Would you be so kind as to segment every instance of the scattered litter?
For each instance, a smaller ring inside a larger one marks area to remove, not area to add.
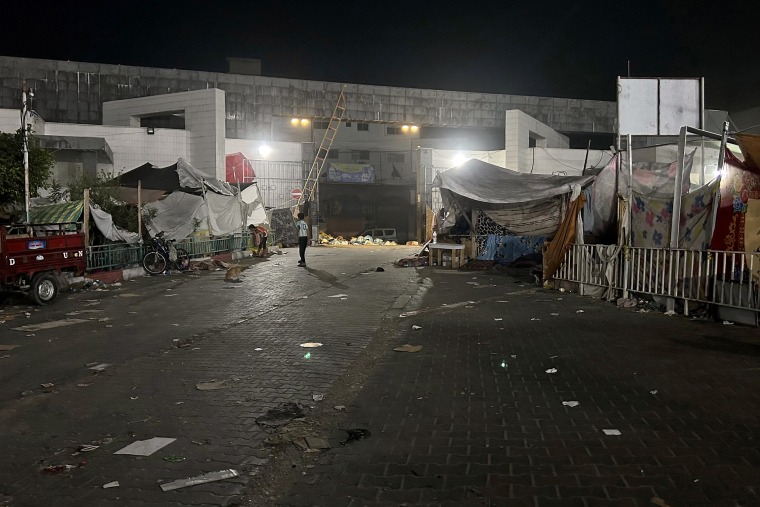
[[[333,407],[336,410],[340,411],[344,411],[346,410],[346,406],[342,405],[337,405]]]
[[[517,358],[517,355],[511,355],[510,357],[514,359]]]
[[[165,297],[170,297],[177,296],[177,294],[165,294]]]
[[[575,407],[579,405],[579,402],[577,401],[564,401],[561,403],[565,406],[571,407]]]
[[[559,316],[559,313],[550,313],[551,316]]]
[[[553,359],[558,357],[560,356],[555,355],[554,356],[550,356],[549,359]]]
[[[322,345],[322,343],[316,342],[306,342],[308,343],[304,343],[300,344],[300,347],[308,348],[312,348],[321,347]]]
[[[163,491],[169,491],[195,485],[222,480],[237,477],[239,474],[235,469],[226,469],[189,478],[177,480],[159,485]]]
[[[254,351],[261,351],[264,349],[260,348],[255,348]]]
[[[313,401],[322,401],[324,398],[324,394],[313,394],[312,397]]]
[[[10,351],[20,346],[18,345],[1,345],[0,343],[0,351]]]
[[[5,355],[0,356],[0,359],[3,359],[12,357],[13,356],[7,354]]]
[[[620,430],[616,429],[604,429],[602,430],[605,435],[612,436],[617,436],[621,435],[621,434]]]
[[[24,391],[23,390],[20,394],[20,396],[24,397],[30,395],[34,394],[34,391],[28,390]]]
[[[120,485],[118,481],[113,481],[108,483],[107,483],[102,486],[103,489],[107,489],[112,488],[119,487]]]
[[[176,440],[176,438],[155,437],[145,440],[139,440],[132,443],[113,453],[116,454],[122,454],[140,456],[149,456],[158,450],[168,445]]]
[[[658,393],[658,390],[652,390],[651,389],[650,394],[655,395]]]
[[[66,465],[60,464],[62,465],[53,465],[45,467],[42,471],[48,474],[59,474],[69,471],[78,467],[76,465],[64,464]]]
[[[566,289],[562,288],[560,288],[559,291],[562,292],[566,292]]]
[[[140,397],[138,396],[133,396],[135,397],[130,397],[131,400],[136,400]]]
[[[417,330],[422,329],[422,327],[418,325],[413,325],[412,328],[413,330]]]
[[[544,371],[548,374],[558,373],[556,372],[559,371],[555,368],[551,368]]]
[[[494,318],[494,321],[501,321],[504,319],[502,318]]]
[[[325,449],[329,449],[330,447],[329,443],[324,439],[318,437],[308,436],[303,436],[305,437],[296,438],[291,441],[295,444],[308,452],[313,452]]]
[[[250,456],[252,457],[247,458],[244,463],[248,465],[261,466],[262,466],[268,463],[268,459],[259,458],[254,456]]]
[[[77,451],[76,451],[70,455],[75,456],[81,453],[86,452],[90,452],[95,450],[99,448],[99,446],[97,445],[83,444],[85,445],[80,445],[77,447]]]
[[[666,501],[659,497],[652,497],[650,501],[650,503],[651,503],[658,506],[659,507],[671,507],[670,505],[665,502]]]
[[[206,382],[200,382],[196,384],[196,389],[203,391],[215,390],[222,389],[229,387],[227,384],[226,380],[213,380]]]
[[[723,325],[730,325],[728,326],[734,325],[734,322],[728,321],[729,320],[724,320],[723,323]]]
[[[179,326],[179,324],[175,323],[170,324],[173,326]]]
[[[108,368],[111,365],[107,363],[102,363],[89,367],[89,369],[95,372],[101,372]]]
[[[348,437],[345,441],[340,442],[341,446],[351,442],[356,441],[367,438],[371,437],[371,433],[369,430],[361,428],[350,429],[346,430]]]
[[[82,387],[87,387],[92,384],[88,383],[79,383],[78,382],[77,387],[84,388]]]
[[[67,313],[64,315],[70,316],[74,316],[82,314],[91,313],[101,313],[105,310],[99,309],[82,309],[84,310],[72,311]]]
[[[676,315],[676,312],[673,310],[669,310],[665,312],[664,311],[664,315],[668,316],[672,316]]]
[[[327,296],[330,298],[344,298],[349,296],[346,294],[335,294],[337,295]]]
[[[255,419],[256,423],[263,426],[276,427],[284,425],[294,420],[301,419],[305,417],[302,404],[287,402],[269,410],[263,415]]]
[[[532,318],[531,317],[531,321],[539,321],[542,319],[538,318],[534,318],[536,317]]]
[[[26,325],[12,329],[20,331],[37,331],[72,325],[88,322],[90,321],[86,319],[64,319],[62,320],[52,321],[38,324],[34,324]]]
[[[575,312],[577,313],[585,313],[585,311],[581,309],[580,309]]]
[[[564,300],[563,299],[562,297],[559,297],[555,300],[560,301]]]
[[[50,388],[54,387],[54,383],[44,383],[40,385],[42,386],[40,387],[46,388]]]
[[[405,352],[417,352],[421,350],[422,346],[421,345],[417,345],[405,344],[405,345],[397,347],[393,349],[394,351]]]
[[[169,455],[162,458],[164,462],[165,461],[174,463],[178,463],[186,460],[186,458],[182,456],[174,455]]]

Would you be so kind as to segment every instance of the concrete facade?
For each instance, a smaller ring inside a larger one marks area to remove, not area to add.
[[[141,118],[170,113],[185,115],[186,148],[188,159],[195,167],[208,176],[222,180],[224,179],[225,153],[224,92],[216,89],[207,89],[188,92],[113,101],[103,103],[103,123],[109,125],[139,127]],[[157,129],[145,130],[146,135],[153,135]],[[173,129],[161,129],[158,131],[175,130]]]
[[[35,92],[35,108],[48,121],[97,124],[103,121],[102,103],[116,100],[215,88],[225,91],[225,119],[227,136],[231,138],[270,139],[275,119],[297,117],[330,119],[340,88],[340,83],[221,73],[0,56],[0,108],[19,108],[19,94],[22,78]],[[476,128],[505,128],[505,110],[518,109],[561,132],[614,132],[616,113],[615,102],[456,91],[348,84],[345,90],[347,97],[346,118],[351,120],[394,124],[413,123],[422,126],[446,126]]]

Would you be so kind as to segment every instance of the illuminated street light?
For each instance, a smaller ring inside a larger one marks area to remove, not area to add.
[[[261,145],[258,150],[259,154],[263,157],[266,158],[271,154],[272,150],[271,146],[265,145]]]

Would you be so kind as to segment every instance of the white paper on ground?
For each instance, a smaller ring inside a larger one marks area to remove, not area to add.
[[[123,454],[141,456],[148,456],[160,449],[175,441],[176,438],[155,437],[147,440],[136,441],[117,451],[113,454]]]
[[[579,405],[579,402],[577,401],[564,401],[561,403],[565,406],[571,407],[575,407]]]
[[[605,435],[613,436],[617,435],[621,435],[621,434],[620,430],[616,429],[604,429],[602,430]]]
[[[185,479],[176,480],[168,483],[162,484],[160,486],[163,491],[169,491],[185,487],[221,480],[236,477],[240,474],[235,469],[228,469],[219,471],[213,472]]]

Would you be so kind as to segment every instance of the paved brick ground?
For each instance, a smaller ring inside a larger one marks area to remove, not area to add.
[[[338,427],[370,429],[372,437],[340,446],[347,434],[336,428],[331,436],[332,449],[324,451],[277,505],[358,506],[438,505],[551,506],[760,506],[760,346],[756,329],[620,309],[608,302],[532,287],[525,279],[427,268],[424,272],[432,285],[420,302],[420,313],[399,319],[397,342],[423,345],[419,353],[385,352]],[[619,429],[621,436],[605,436],[602,429]],[[580,402],[574,407],[563,405],[567,400]]]
[[[28,308],[0,307],[10,319],[0,327],[0,344],[21,344],[0,361],[0,505],[222,505],[246,501],[266,469],[280,470],[255,418],[285,400],[312,405],[312,393],[335,393],[368,349],[380,350],[378,360],[364,367],[362,384],[342,418],[327,419],[331,449],[314,455],[314,461],[289,473],[298,481],[278,499],[257,499],[250,505],[584,505],[649,505],[654,496],[673,506],[748,506],[760,504],[755,487],[760,484],[758,436],[760,350],[756,329],[618,309],[606,302],[537,288],[520,274],[473,273],[431,268],[392,268],[390,261],[411,249],[309,249],[309,269],[296,268],[292,254],[253,264],[240,284],[224,283],[222,271],[197,276],[145,278],[108,291],[73,294],[52,307],[24,315]],[[158,483],[232,466],[243,472],[240,478],[164,493]],[[84,324],[31,333],[12,330],[14,326],[63,318],[70,310],[103,309]],[[111,453],[132,441],[156,436],[175,437],[179,440],[148,458],[116,456]],[[76,464],[87,463],[67,474],[47,476],[39,471],[48,464]],[[350,427],[368,428],[373,434],[368,439],[341,445]],[[77,445],[112,439],[90,454],[71,456]],[[199,392],[196,382],[226,380],[227,389]],[[423,345],[419,353],[394,353],[391,347],[405,343]],[[306,358],[298,343],[315,340],[325,344]],[[113,365],[96,377],[84,365],[97,361]],[[162,460],[170,454],[187,458],[178,464]],[[102,483],[119,480],[120,488],[103,490]],[[622,431],[620,437],[601,434],[609,427]],[[575,408],[562,401],[579,401]]]
[[[0,343],[21,345],[2,360],[0,402],[0,505],[222,505],[237,501],[245,489],[253,458],[269,458],[262,441],[267,436],[254,419],[285,400],[312,404],[312,393],[326,392],[369,342],[388,311],[404,293],[408,298],[418,291],[415,270],[394,269],[389,262],[415,249],[366,247],[362,249],[309,249],[309,269],[297,268],[295,255],[275,256],[246,270],[241,284],[224,283],[224,271],[143,279],[104,291],[76,293],[41,311],[5,304],[3,314],[15,316],[2,325]],[[240,478],[162,493],[158,483],[227,468],[237,468],[244,474]],[[132,441],[156,436],[175,437],[179,440],[148,458],[112,455]],[[97,309],[103,312],[83,314],[89,322],[31,333],[13,328],[65,317],[67,312]],[[64,474],[48,476],[40,472],[46,465],[83,463],[81,467]],[[228,388],[212,391],[197,391],[196,382],[224,380]],[[102,442],[112,438],[94,452],[72,456],[78,445]],[[299,343],[315,340],[324,343],[306,359]],[[106,371],[96,377],[85,366],[92,361],[112,364]],[[164,460],[169,454],[187,458],[178,464]],[[119,480],[120,488],[102,489],[103,483]],[[56,384],[52,389],[40,388],[46,381]],[[328,297],[341,293],[348,295],[345,299]]]

